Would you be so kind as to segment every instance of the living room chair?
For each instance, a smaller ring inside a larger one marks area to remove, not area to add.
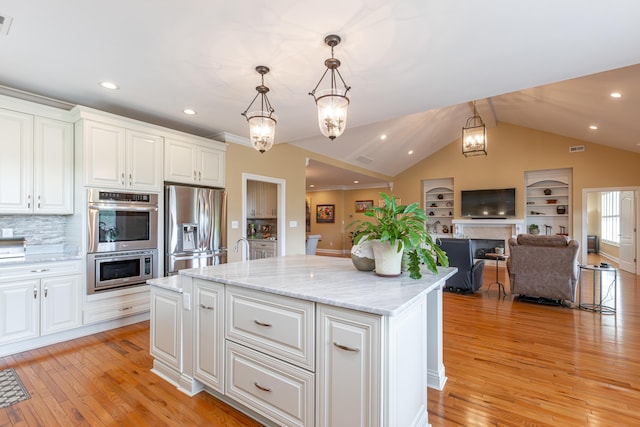
[[[509,239],[508,244],[510,253],[507,265],[512,293],[527,301],[546,303],[554,303],[564,305],[574,302],[576,286],[579,276],[579,268],[577,260],[579,249],[579,241],[571,240],[562,235],[537,235],[521,234],[514,238]]]
[[[445,252],[448,258],[450,267],[458,267],[458,272],[447,280],[443,289],[451,292],[455,292],[467,294],[476,292],[482,286],[485,263],[482,259],[474,263],[473,246],[470,239],[441,238],[438,242],[439,247]]]

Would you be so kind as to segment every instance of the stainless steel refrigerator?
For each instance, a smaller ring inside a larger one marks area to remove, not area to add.
[[[165,185],[165,276],[176,274],[181,269],[226,263],[227,259],[226,248],[226,226],[227,194],[225,190],[219,189],[178,185]]]

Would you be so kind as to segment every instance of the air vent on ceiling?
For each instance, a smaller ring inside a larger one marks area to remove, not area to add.
[[[569,153],[581,152],[585,151],[585,146],[583,145],[579,145],[577,146],[571,146],[569,150],[571,152]]]
[[[356,158],[357,161],[362,163],[364,164],[368,164],[372,162],[373,160],[372,158],[362,155],[361,155]]]
[[[0,35],[7,35],[9,31],[9,29],[13,20],[13,18],[6,16],[0,15]]]

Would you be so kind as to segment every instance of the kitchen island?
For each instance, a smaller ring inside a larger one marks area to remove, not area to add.
[[[405,275],[395,278],[378,277],[372,272],[358,272],[349,259],[315,256],[295,255],[183,270],[176,276],[151,280],[151,352],[154,357],[153,371],[191,396],[204,390],[268,425],[333,426],[428,426],[426,387],[442,388],[446,380],[442,356],[442,287],[446,279],[456,272],[456,268],[441,268],[436,275],[424,271],[422,280],[414,280]]]

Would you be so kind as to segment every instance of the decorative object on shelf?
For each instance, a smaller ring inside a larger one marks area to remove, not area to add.
[[[536,235],[540,234],[539,233],[539,226],[536,224],[530,224],[528,230],[529,228],[529,234]]]
[[[369,208],[373,206],[373,200],[359,200],[355,202],[355,212],[361,213],[366,211]]]
[[[560,230],[559,235],[563,235],[568,236],[568,233],[566,233],[566,226],[559,226]]]
[[[476,106],[476,102],[474,99],[473,104],[473,116],[468,118],[465,125],[462,129],[462,152],[465,157],[483,155],[487,155],[486,146],[487,148],[486,127],[481,118],[477,113]]]
[[[446,224],[442,226],[442,233],[444,234],[448,234],[449,232],[449,228]]]
[[[437,207],[437,204],[435,203],[433,203],[429,206],[432,207]]]
[[[504,253],[504,247],[500,246],[499,246],[494,249],[495,253],[499,255],[503,255]]]
[[[420,269],[421,263],[425,264],[428,270],[434,273],[438,270],[436,260],[444,267],[448,267],[448,259],[445,253],[434,243],[426,229],[427,217],[424,210],[419,208],[417,202],[405,206],[397,204],[395,196],[379,193],[385,202],[383,207],[373,207],[365,212],[365,216],[372,217],[371,221],[356,220],[347,226],[347,228],[355,227],[353,232],[356,236],[354,243],[359,244],[363,239],[377,241],[373,246],[377,274],[382,276],[397,275],[401,274],[402,252],[406,252],[408,260],[408,270],[412,279],[420,279],[422,275]],[[395,251],[393,264],[388,264],[384,258],[382,246],[387,246],[390,251]]]
[[[552,194],[552,190],[548,188],[545,188],[543,191],[544,195],[548,195],[547,196]]]
[[[548,204],[555,204],[557,203],[557,199],[547,199],[546,202]]]
[[[454,204],[450,201],[448,201],[447,203],[446,201],[446,206],[448,207],[452,207],[453,205]]]
[[[557,214],[562,215],[566,214],[566,206],[562,205],[558,205],[556,209]]]
[[[548,225],[544,225],[545,229],[545,235],[551,235],[552,233],[552,226]]]
[[[432,211],[430,211],[428,215],[430,216],[434,216],[436,214]]]
[[[353,263],[357,270],[362,271],[373,271],[375,267],[375,262],[373,250],[371,246],[372,240],[361,240],[358,244],[354,244],[351,249],[351,258]]]
[[[443,194],[438,194],[437,197],[437,199],[442,200],[444,198]]]
[[[530,211],[530,215],[546,215],[543,212],[535,211]]]
[[[314,97],[317,106],[318,114],[318,122],[322,134],[332,140],[341,135],[344,131],[346,126],[349,101],[347,94],[350,88],[345,82],[338,69],[341,63],[338,59],[334,58],[334,47],[338,45],[341,41],[340,37],[336,35],[327,35],[324,40],[325,44],[331,47],[331,58],[325,60],[326,69],[315,87],[309,94]],[[330,88],[321,90],[316,96],[317,89],[328,72],[330,72]],[[336,88],[336,73],[345,88],[342,89]]]
[[[316,205],[316,223],[335,223],[335,207],[334,203],[329,205]]]
[[[241,114],[246,118],[249,125],[251,143],[253,148],[263,153],[271,148],[274,144],[275,128],[277,121],[277,117],[274,113],[275,111],[268,100],[267,93],[270,89],[264,85],[264,75],[270,71],[268,67],[264,66],[258,66],[254,69],[261,75],[262,83],[256,87],[257,93],[245,111]],[[249,109],[260,95],[260,110],[253,111],[249,112]]]

